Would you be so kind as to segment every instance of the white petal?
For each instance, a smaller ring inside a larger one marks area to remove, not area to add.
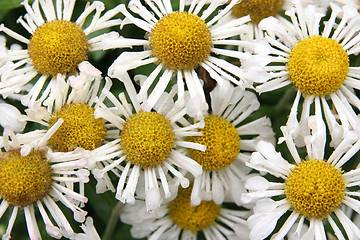
[[[19,121],[19,119],[22,115],[19,110],[15,107],[9,104],[5,103],[0,103],[0,124],[4,129],[6,126],[10,126],[13,130],[15,132],[21,132],[25,129],[26,121]]]

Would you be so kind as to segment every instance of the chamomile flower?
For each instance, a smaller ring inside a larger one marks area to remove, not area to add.
[[[47,134],[53,126],[57,124],[59,119],[63,120],[60,126],[53,131],[52,135],[48,140],[48,145],[53,151],[62,152],[68,152],[80,148],[91,151],[103,145],[106,138],[107,130],[104,119],[95,118],[94,113],[99,103],[106,97],[101,95],[102,89],[109,89],[111,85],[111,81],[107,80],[104,87],[101,89],[102,77],[93,78],[81,72],[78,76],[69,76],[68,82],[76,82],[76,88],[70,88],[68,83],[64,95],[59,97],[55,103],[54,108],[47,109],[39,104],[28,108],[24,111],[28,114],[24,119],[25,120],[39,123],[48,129],[38,130],[38,137]]]
[[[241,39],[251,42],[263,39],[265,36],[265,31],[259,27],[259,22],[268,17],[274,17],[282,20],[283,13],[292,6],[292,0],[249,0],[245,1],[241,1],[232,7],[232,9],[219,21],[219,25],[233,20],[239,18],[249,15],[252,20],[248,22],[242,27],[246,30],[239,34]],[[262,57],[256,55],[249,58],[242,62],[243,69],[246,69],[248,78],[257,81],[264,81],[268,77],[263,71],[265,64],[260,64],[263,62]],[[250,48],[245,45],[239,45],[238,50],[245,52],[245,54],[251,55],[262,51],[262,49],[253,48],[253,43]],[[313,0],[300,0],[304,5],[315,4]],[[325,13],[329,4],[328,0],[326,7],[322,6],[318,9]]]
[[[205,127],[198,130],[203,134],[200,136],[191,136],[188,140],[192,142],[202,144],[207,147],[205,152],[194,149],[190,149],[190,157],[199,163],[203,168],[203,173],[195,178],[191,198],[193,205],[198,205],[203,200],[214,200],[216,204],[221,204],[226,197],[230,200],[240,205],[241,203],[240,198],[241,194],[245,192],[244,182],[251,169],[245,166],[245,162],[249,160],[250,156],[259,140],[264,140],[274,142],[274,133],[271,127],[271,123],[269,119],[264,117],[250,121],[248,118],[251,115],[259,108],[260,104],[255,94],[251,92],[243,90],[239,87],[234,87],[229,83],[225,83],[222,87],[218,86],[210,93],[211,101],[211,111],[205,114]]]
[[[196,130],[204,126],[203,120],[193,125],[188,120],[187,109],[183,107],[179,108],[174,105],[174,98],[176,98],[176,86],[168,93],[164,92],[161,97],[161,101],[150,110],[146,109],[147,102],[142,103],[138,101],[136,90],[128,74],[124,74],[120,80],[124,83],[128,99],[125,93],[120,93],[117,99],[107,88],[101,92],[113,106],[106,106],[102,103],[95,111],[95,117],[99,117],[107,121],[114,141],[110,142],[111,146],[104,148],[100,147],[97,155],[93,156],[89,163],[93,165],[92,173],[98,182],[98,192],[102,192],[108,189],[115,190],[110,181],[103,181],[108,176],[108,172],[112,172],[119,178],[116,191],[116,198],[125,203],[135,203],[136,190],[144,193],[148,210],[154,210],[159,206],[163,198],[170,198],[170,194],[168,181],[172,178],[178,179],[183,187],[189,186],[189,180],[183,176],[188,172],[195,176],[202,174],[202,167],[196,162],[183,153],[181,149],[196,149],[203,152],[206,147],[200,144],[186,141],[185,137],[202,135]],[[111,154],[105,155],[108,151],[119,148]]]
[[[16,92],[23,86],[30,82],[35,81],[34,85],[28,94],[23,98],[22,103],[25,105],[31,105],[41,96],[40,91],[44,91],[42,98],[48,97],[53,100],[46,103],[51,107],[54,101],[55,95],[61,94],[63,89],[62,83],[71,75],[77,75],[80,71],[92,76],[98,76],[102,73],[91,65],[87,60],[89,51],[103,50],[101,40],[109,34],[91,36],[99,30],[120,24],[122,20],[112,19],[119,11],[118,7],[108,11],[101,16],[105,8],[103,3],[99,1],[95,1],[91,4],[87,5],[84,10],[77,19],[72,22],[73,12],[75,6],[76,0],[64,1],[66,0],[56,1],[56,5],[52,0],[35,0],[30,7],[29,2],[25,0],[23,4],[27,12],[24,16],[19,18],[18,21],[32,36],[28,38],[13,31],[2,24],[0,26],[0,31],[17,40],[28,47],[25,49],[20,49],[8,50],[6,58],[6,71],[1,75],[0,90],[0,94],[8,95],[11,91]]]
[[[219,85],[226,81],[230,81],[245,88],[251,85],[244,70],[224,59],[234,58],[243,60],[244,55],[236,50],[231,50],[231,47],[237,48],[240,44],[250,47],[249,43],[233,39],[243,31],[243,25],[250,20],[248,16],[237,19],[221,24],[215,24],[239,1],[233,0],[218,13],[218,7],[222,7],[226,1],[215,0],[209,5],[205,5],[205,1],[192,1],[191,6],[186,6],[184,1],[179,1],[179,9],[174,9],[170,0],[153,1],[145,0],[146,6],[140,0],[131,0],[128,6],[133,13],[129,12],[123,4],[121,11],[125,16],[123,24],[132,23],[146,32],[145,39],[129,39],[121,37],[112,39],[104,39],[104,44],[109,48],[114,48],[134,46],[143,46],[145,50],[137,52],[124,52],[117,58],[109,69],[108,74],[111,78],[121,76],[125,71],[146,65],[153,64],[154,68],[144,83],[138,95],[140,101],[148,100],[150,110],[157,101],[170,82],[175,81],[178,87],[179,104],[184,104],[184,90],[186,85],[191,97],[200,96],[200,100],[205,103],[205,97],[201,81],[196,72],[197,67],[202,66]],[[154,85],[154,89],[147,100],[147,91]],[[228,45],[227,49],[222,47]]]
[[[289,85],[293,85],[297,92],[289,117],[287,125],[291,127],[298,144],[303,144],[301,135],[310,133],[307,121],[314,108],[316,112],[322,110],[332,139],[332,147],[338,144],[347,130],[358,128],[359,122],[355,112],[360,108],[360,101],[353,91],[359,88],[360,68],[349,65],[349,57],[359,53],[360,36],[358,35],[360,18],[357,10],[349,6],[340,7],[335,4],[331,3],[331,12],[328,20],[322,22],[323,13],[317,11],[313,5],[303,8],[299,1],[295,0],[292,8],[286,11],[291,20],[282,19],[280,20],[270,17],[261,21],[259,27],[266,31],[265,41],[268,48],[262,46],[267,55],[260,58],[269,76],[268,80],[257,86],[256,90],[261,93],[271,91]],[[324,29],[320,25],[324,23]]]
[[[83,188],[84,183],[88,182],[89,171],[83,168],[88,164],[78,153],[60,154],[52,152],[46,145],[49,135],[45,136],[38,141],[32,141],[33,137],[38,133],[36,131],[15,135],[10,129],[5,128],[4,134],[1,139],[0,143],[2,150],[0,160],[0,194],[1,198],[0,209],[0,219],[7,210],[10,216],[7,228],[5,233],[2,237],[3,240],[11,238],[11,232],[19,211],[24,211],[29,238],[33,240],[41,238],[35,213],[35,207],[39,211],[46,228],[46,232],[52,237],[59,239],[63,236],[69,238],[75,234],[69,222],[60,208],[59,203],[65,206],[73,212],[73,218],[78,222],[83,222],[87,213],[79,207],[79,204],[83,204],[87,202],[87,198],[81,193],[74,189]]]
[[[137,199],[134,205],[126,205],[119,218],[124,222],[132,225],[131,233],[134,238],[142,238],[146,237],[150,240],[173,239],[197,239],[198,233],[202,232],[206,239],[217,239],[221,240],[230,239],[244,240],[248,239],[249,230],[246,221],[247,217],[251,211],[245,210],[232,210],[217,204],[213,201],[203,201],[197,206],[191,206],[191,187],[185,189],[180,187],[178,191],[173,194],[176,198],[169,199],[163,202],[158,210],[151,212],[146,212],[145,202]]]
[[[46,135],[51,135],[47,142],[49,147],[55,152],[75,152],[80,155],[85,159],[111,159],[121,155],[117,131],[112,129],[112,124],[107,124],[106,120],[95,116],[95,111],[100,104],[104,105],[103,102],[106,96],[101,92],[108,92],[112,84],[111,80],[106,78],[104,86],[102,88],[102,77],[93,78],[81,72],[78,76],[73,76],[69,77],[68,81],[76,83],[72,89],[67,84],[67,90],[63,96],[58,98],[53,109],[46,108],[39,105],[33,106],[26,109],[27,116],[22,117],[21,120],[36,122],[42,125],[46,129],[37,130],[37,135],[33,137],[33,141],[38,141]],[[96,187],[99,194],[109,189],[114,190],[112,186],[110,178],[105,174],[101,179]],[[87,168],[93,168],[94,162],[92,162]]]
[[[360,239],[360,230],[343,211],[341,207],[345,205],[359,213],[360,203],[357,197],[360,192],[352,187],[360,185],[359,173],[360,169],[356,169],[346,172],[341,167],[350,160],[360,147],[360,143],[357,133],[349,131],[336,148],[330,155],[325,149],[326,138],[324,122],[322,128],[318,129],[314,126],[315,135],[310,135],[305,138],[307,156],[301,156],[304,151],[297,149],[288,128],[283,125],[282,129],[287,147],[291,154],[288,159],[284,159],[275,149],[273,145],[264,141],[260,141],[256,148],[257,152],[253,153],[247,165],[263,173],[268,173],[276,178],[270,181],[264,177],[258,176],[247,179],[246,188],[250,191],[242,196],[242,202],[257,201],[253,215],[247,219],[251,230],[249,239],[263,239],[272,233],[280,218],[286,218],[277,233],[272,235],[272,239],[282,239],[292,229],[292,235],[300,239],[326,239],[325,225],[330,226],[338,239]]]

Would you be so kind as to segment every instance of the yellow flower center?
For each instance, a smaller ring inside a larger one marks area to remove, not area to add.
[[[295,169],[294,168],[285,183],[285,191],[286,197],[290,202],[295,211],[309,218],[316,218],[321,219],[325,218],[337,208],[340,206],[345,194],[345,183],[342,176],[342,172],[323,160],[309,160],[301,162]]]
[[[76,24],[68,21],[58,20],[53,20],[55,21],[48,22],[42,25],[35,30],[30,40],[28,48],[28,53],[32,61],[34,67],[40,74],[56,76],[58,74],[65,74],[75,72],[78,65],[80,62],[87,60],[87,54],[89,50],[89,45],[85,34]]]
[[[36,150],[31,152],[26,156],[21,156],[19,149],[0,154],[0,196],[9,203],[16,206],[26,206],[32,204],[41,199],[46,195],[50,188],[53,181],[52,177],[53,173],[52,169],[45,156],[44,150]]]
[[[185,188],[187,189],[180,188],[177,195],[175,199],[169,203],[169,207],[168,210],[170,218],[181,228],[193,232],[194,234],[200,231],[205,229],[213,224],[219,213],[220,205],[216,205],[214,201],[203,201],[197,206],[190,206],[191,199],[191,195],[192,187]]]
[[[175,141],[175,135],[169,121],[161,114],[154,112],[148,112],[140,111],[127,120],[127,122],[123,125],[123,129],[120,134],[121,144],[128,159],[131,163],[136,164],[144,168],[154,167],[157,166],[167,159],[173,149]]]
[[[197,15],[185,12],[174,12],[165,16],[158,21],[151,33],[150,42],[151,49],[155,57],[167,67],[174,70],[194,69],[210,55],[212,44],[211,32],[210,31],[204,20],[200,19]]]
[[[193,142],[201,144],[207,146],[206,151],[204,152],[197,150],[191,148],[190,152],[191,157],[201,165],[202,165],[205,170],[218,170],[224,168],[228,166],[235,160],[238,155],[240,151],[240,138],[235,126],[231,124],[228,120],[218,116],[209,115],[209,116],[205,118],[205,127],[199,131],[204,135],[191,137],[188,139]]]
[[[64,121],[60,127],[51,137],[48,141],[49,146],[54,150],[64,152],[72,151],[79,147],[83,148],[87,150],[92,150],[102,145],[107,131],[104,121],[101,119],[95,119],[94,114],[94,108],[84,103],[72,103],[63,106],[60,110],[53,115],[50,120],[50,124],[49,128],[56,123],[59,118],[62,118]]]
[[[249,15],[253,23],[257,24],[263,19],[267,17],[274,16],[275,16],[279,13],[281,9],[283,4],[283,0],[248,0],[246,1],[242,1],[234,6],[232,9],[232,13],[234,16],[239,18],[244,16]]]
[[[337,90],[345,80],[349,70],[349,59],[347,53],[339,43],[335,40],[318,36],[314,36],[314,37],[303,40],[296,45],[291,51],[289,60],[287,65],[290,77],[294,85],[304,93],[310,95],[326,95]]]

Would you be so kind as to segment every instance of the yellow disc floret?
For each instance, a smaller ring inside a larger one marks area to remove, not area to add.
[[[127,120],[120,135],[121,144],[128,159],[131,163],[138,165],[144,168],[154,167],[157,166],[167,159],[174,147],[175,137],[171,124],[163,115],[155,112],[150,112],[140,111]]]
[[[345,194],[345,183],[342,176],[342,172],[328,163],[322,160],[308,160],[302,162],[297,166],[292,171],[285,183],[285,190],[286,198],[288,199],[295,211],[309,218],[314,218],[321,219],[325,218],[337,208],[340,206]]]
[[[168,210],[170,218],[181,228],[192,232],[195,234],[199,231],[203,230],[212,225],[215,221],[219,213],[220,209],[220,205],[216,205],[214,201],[203,201],[197,206],[190,206],[191,199],[191,195],[192,187],[184,189],[180,187],[178,193],[174,200],[169,203],[169,208]]]
[[[40,74],[56,76],[58,74],[65,74],[75,72],[79,63],[83,61],[87,60],[87,54],[89,50],[89,45],[85,33],[74,23],[68,21],[58,20],[53,20],[55,21],[48,22],[42,25],[35,30],[30,40],[28,48],[28,53],[32,61],[34,67]]]
[[[205,22],[196,15],[185,12],[174,12],[166,15],[157,22],[151,33],[150,40],[150,46],[153,53],[159,60],[162,63],[167,67],[174,70],[193,69],[206,59],[210,55],[212,44],[211,33]]]
[[[242,1],[234,6],[232,9],[232,13],[234,16],[239,18],[248,15],[250,15],[251,21],[256,24],[257,24],[263,19],[267,17],[274,16],[275,16],[279,13],[281,9],[283,4],[283,0],[245,0],[247,1]]]
[[[346,78],[349,71],[349,59],[347,53],[339,43],[335,40],[318,36],[314,36],[314,37],[303,40],[296,45],[291,51],[289,60],[287,65],[290,78],[295,86],[300,89],[300,91],[308,95],[318,95],[316,96],[326,95],[339,89]]]
[[[98,147],[100,147],[104,140],[105,135],[107,131],[104,121],[101,119],[95,119],[94,114],[94,108],[84,103],[72,103],[63,106],[60,110],[53,115],[50,120],[50,124],[49,128],[58,121],[61,117],[64,121],[60,127],[51,137],[48,141],[49,146],[54,150],[64,152],[72,151],[79,147],[83,148],[87,150],[92,150]]]
[[[205,127],[201,131],[203,136],[198,136],[190,137],[189,140],[193,142],[201,144],[207,146],[206,151],[204,152],[197,150],[191,148],[190,152],[191,157],[201,165],[202,165],[205,170],[218,170],[224,168],[228,166],[235,160],[238,155],[240,151],[240,138],[238,133],[234,125],[233,125],[227,120],[218,116],[210,115],[205,118]]]
[[[23,207],[34,203],[43,198],[49,190],[53,181],[52,177],[53,173],[52,169],[45,156],[45,150],[38,150],[32,151],[26,156],[21,156],[19,149],[2,153],[0,155],[0,197],[2,198],[12,205]]]

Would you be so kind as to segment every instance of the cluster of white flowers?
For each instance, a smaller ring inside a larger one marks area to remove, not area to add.
[[[131,234],[134,238],[165,239],[281,239],[360,239],[359,217],[360,211],[360,169],[356,155],[360,148],[360,69],[358,65],[360,49],[360,4],[354,0],[323,1],[311,0],[185,0],[132,0],[108,10],[102,1],[88,2],[75,20],[74,14],[81,4],[74,0],[26,0],[22,3],[27,13],[16,21],[27,31],[28,38],[1,23],[0,28],[0,123],[4,131],[0,141],[0,223],[6,221],[7,226],[1,239],[10,239],[18,212],[24,211],[28,235],[31,240],[42,239],[42,228],[53,238],[83,239],[98,240],[100,236],[93,225],[98,220],[86,212],[86,203],[92,201],[85,190],[89,184],[99,196],[110,190],[121,207],[114,207],[114,214],[124,223],[131,225]],[[261,95],[279,97],[278,89],[287,90],[286,97],[274,100],[289,107],[287,115],[279,116],[275,112],[258,111],[264,108]],[[120,53],[110,66],[105,66],[90,57],[93,52],[112,52]],[[139,40],[123,34],[128,25],[144,36]],[[281,126],[273,126],[270,117],[286,119]],[[62,210],[65,206],[74,214],[72,218]],[[14,102],[23,105],[22,109],[15,108]],[[115,239],[106,231],[106,239]],[[10,39],[19,43],[9,45]]]

